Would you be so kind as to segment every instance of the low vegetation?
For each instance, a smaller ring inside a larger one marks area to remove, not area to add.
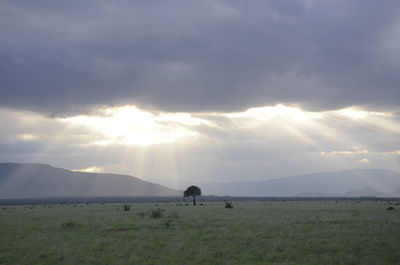
[[[263,201],[256,202],[234,201],[235,207],[225,211],[226,202],[205,202],[202,208],[174,203],[160,203],[156,206],[151,203],[132,203],[129,211],[124,211],[124,204],[78,204],[76,208],[71,205],[37,205],[33,208],[24,206],[3,206],[0,212],[0,264],[129,264],[224,264],[264,264],[313,265],[348,264],[379,265],[397,264],[400,259],[399,243],[400,233],[400,207],[380,201]],[[386,211],[389,206],[395,210]]]
[[[132,206],[128,204],[124,204],[123,207],[124,211],[130,211],[131,207]]]
[[[159,218],[163,217],[164,213],[164,209],[158,208],[154,209],[152,209],[149,216],[151,217],[149,218]]]
[[[74,220],[70,221],[60,224],[62,225],[60,226],[64,229],[68,229],[77,228],[81,226],[77,221],[72,221]]]
[[[230,201],[225,201],[225,208],[233,208],[233,203]]]

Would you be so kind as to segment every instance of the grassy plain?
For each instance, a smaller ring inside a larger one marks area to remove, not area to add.
[[[218,264],[222,265],[235,264],[285,264],[302,265],[343,264],[350,265],[355,264],[370,265],[400,264],[400,206],[395,205],[392,211],[385,210],[389,207],[388,202],[378,201],[252,201],[234,202],[234,209],[224,209],[224,202],[204,202],[203,207],[172,203],[132,203],[129,211],[124,211],[123,204],[99,204],[16,206],[0,206],[0,264],[52,264],[121,264],[159,264],[168,265],[191,264]]]

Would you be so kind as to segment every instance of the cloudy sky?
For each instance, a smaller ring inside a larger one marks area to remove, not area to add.
[[[305,173],[361,168],[381,168],[400,172],[400,3],[396,1],[350,0],[244,1],[226,0],[115,1],[97,0],[44,1],[2,0],[0,6],[0,162],[40,162],[70,169],[131,174],[144,179],[174,186],[191,183],[270,179]]]

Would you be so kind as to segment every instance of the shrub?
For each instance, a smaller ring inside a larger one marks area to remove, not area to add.
[[[140,212],[138,212],[137,215],[138,217],[143,218],[146,216],[146,213],[142,211]]]
[[[388,210],[393,210],[395,209],[391,206],[386,209]]]
[[[123,206],[124,211],[130,211],[131,205],[125,204]]]
[[[76,221],[71,220],[71,221],[66,222],[62,224],[61,225],[62,228],[67,229],[77,228],[83,226]]]
[[[154,209],[152,209],[150,213],[150,218],[159,218],[163,217],[164,211],[164,209],[158,208]]]
[[[164,224],[166,228],[169,228],[171,224],[172,220],[169,219],[165,221]]]
[[[169,216],[171,218],[175,218],[175,219],[179,218],[179,216],[178,212],[174,211],[170,213]]]
[[[233,208],[233,203],[228,201],[225,201],[225,208]]]

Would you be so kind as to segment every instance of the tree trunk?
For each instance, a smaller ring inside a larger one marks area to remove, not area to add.
[[[193,205],[196,205],[196,198],[194,194],[193,197]]]

